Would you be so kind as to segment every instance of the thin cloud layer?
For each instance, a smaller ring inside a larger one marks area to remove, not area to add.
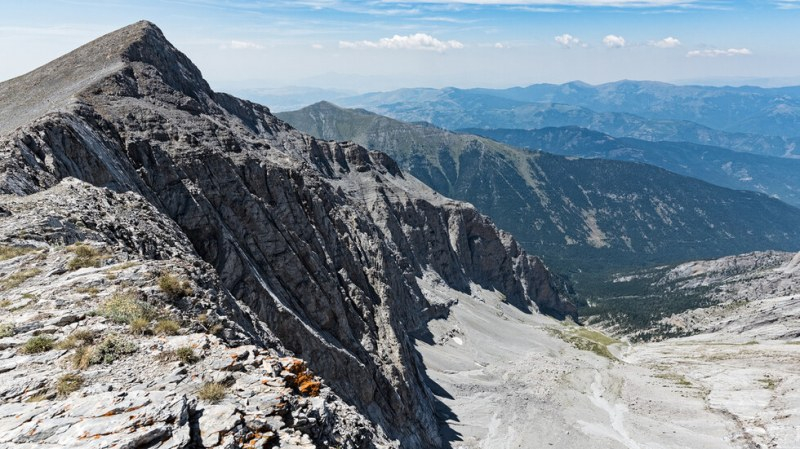
[[[416,33],[416,34],[404,36],[396,35],[390,38],[383,38],[377,41],[361,40],[363,41],[339,41],[339,48],[349,48],[353,49],[364,48],[389,49],[424,50],[442,52],[451,49],[461,49],[465,47],[461,42],[454,40],[443,41],[424,33]]]
[[[231,40],[230,42],[222,45],[221,48],[224,49],[242,50],[251,49],[263,49],[264,47],[256,43],[252,42],[236,40]]]
[[[603,43],[606,47],[611,48],[620,48],[625,46],[626,42],[624,38],[620,36],[614,35],[608,35],[603,38]]]
[[[725,50],[719,49],[697,50],[690,51],[687,53],[687,57],[716,57],[729,56],[727,57],[736,56],[748,56],[753,54],[749,49],[745,48],[737,49],[733,48]]]

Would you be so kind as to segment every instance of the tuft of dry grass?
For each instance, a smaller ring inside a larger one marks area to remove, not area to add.
[[[98,315],[105,317],[118,324],[131,324],[134,320],[141,319],[149,321],[156,318],[157,314],[154,307],[138,299],[135,293],[130,291],[116,293],[110,298],[103,302],[96,311]]]
[[[73,392],[77,391],[83,386],[84,382],[84,378],[79,374],[68,373],[61,376],[57,379],[55,387],[56,391],[59,396],[67,396]]]
[[[97,338],[97,333],[88,329],[77,329],[56,345],[60,349],[71,349],[91,345]]]
[[[81,268],[94,267],[99,267],[103,256],[101,252],[95,248],[85,243],[77,243],[66,248],[75,255],[73,257],[67,264],[67,269],[73,271]]]
[[[27,280],[39,274],[42,271],[36,268],[32,268],[18,271],[10,274],[3,279],[0,283],[0,291],[5,291],[17,287]]]
[[[180,361],[189,364],[197,363],[200,359],[195,352],[193,348],[186,346],[177,348],[176,350],[167,350],[160,353],[157,357],[158,360],[162,362],[169,362]]]
[[[197,395],[200,400],[213,404],[218,403],[227,395],[227,387],[221,383],[213,382],[206,382],[201,386],[197,392]]]
[[[72,364],[75,369],[83,370],[87,368],[92,364],[91,362],[93,354],[93,350],[92,347],[82,346],[77,348],[71,359]]]
[[[158,287],[171,299],[179,299],[183,297],[192,295],[193,291],[190,284],[187,280],[182,280],[175,276],[169,273],[164,273],[158,279]]]
[[[176,321],[172,319],[162,319],[157,322],[154,328],[154,332],[158,335],[172,336],[178,334],[181,328],[180,324]]]
[[[15,246],[2,244],[0,247],[0,261],[11,259],[22,255],[26,254],[35,250],[35,248],[31,247]]]

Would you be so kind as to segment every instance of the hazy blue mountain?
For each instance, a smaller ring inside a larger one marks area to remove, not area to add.
[[[487,137],[512,146],[533,150],[541,150],[562,155],[589,158],[598,158],[647,163],[680,174],[693,177],[728,188],[758,191],[778,198],[795,206],[800,206],[800,159],[790,159],[743,153],[717,147],[681,142],[652,142],[629,138],[617,138],[601,133],[577,127],[561,127],[534,130],[490,129],[469,128],[461,131]]]
[[[346,90],[336,89],[327,89],[311,87],[296,86],[292,87],[270,88],[251,88],[227,89],[233,94],[248,100],[268,106],[272,112],[293,110],[322,100],[334,101],[341,98],[352,96],[355,92]]]
[[[794,249],[800,247],[800,210],[759,193],[731,190],[645,164],[595,159],[573,158],[519,149],[477,136],[450,132],[427,124],[408,124],[362,110],[343,109],[329,103],[319,103],[297,111],[277,114],[280,118],[303,131],[323,139],[352,140],[370,149],[386,152],[406,170],[444,195],[471,202],[517,238],[522,244],[560,270],[595,271],[735,254],[757,249]]]
[[[468,92],[530,102],[564,103],[581,106],[600,112],[627,112],[651,119],[668,119],[687,120],[725,131],[792,137],[800,136],[800,87],[764,88],[749,86],[738,87],[680,86],[659,82],[626,80],[594,86],[580,82],[561,84],[542,84],[506,89],[473,89]]]
[[[420,88],[368,94],[336,100],[342,105],[362,108],[406,122],[426,121],[447,129],[476,128],[538,129],[546,127],[577,126],[619,137],[629,137],[652,141],[682,141],[728,148],[738,151],[777,156],[800,157],[800,138],[761,135],[721,131],[688,120],[652,119],[625,112],[597,112],[584,106],[556,103],[523,101],[512,98],[515,91],[496,91],[485,89],[464,90],[455,88],[435,89],[424,89]]]

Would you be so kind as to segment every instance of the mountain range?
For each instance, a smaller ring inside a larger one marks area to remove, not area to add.
[[[461,89],[454,88],[434,89],[415,88],[367,94],[335,100],[342,106],[362,108],[406,122],[424,121],[448,129],[479,128],[535,129],[547,127],[577,126],[619,137],[628,137],[653,141],[682,141],[722,147],[738,151],[785,157],[799,156],[800,128],[792,119],[781,125],[780,129],[768,128],[753,130],[747,127],[732,126],[719,129],[679,118],[680,114],[666,118],[648,118],[623,109],[628,103],[621,101],[616,110],[613,103],[606,104],[611,110],[596,111],[582,105],[528,100],[523,98],[539,98],[532,95],[515,96],[517,90]],[[676,99],[678,109],[682,103]],[[768,114],[762,119],[769,120]]]
[[[800,160],[782,158],[737,152],[723,148],[682,142],[655,142],[629,138],[616,138],[605,134],[576,127],[561,127],[535,130],[492,129],[470,128],[459,131],[471,134],[480,135],[515,147],[549,152],[566,156],[608,159],[644,163],[660,167],[675,173],[700,179],[717,185],[734,189],[755,191],[764,193],[796,206],[800,206],[800,181],[797,175],[800,171]]]
[[[370,149],[380,148],[395,159],[401,167],[442,194],[471,203],[494,219],[500,227],[514,234],[528,250],[541,255],[548,264],[564,272],[595,272],[618,268],[722,256],[760,249],[800,249],[800,210],[762,194],[725,189],[646,164],[559,156],[544,152],[533,152],[515,148],[478,136],[454,133],[428,124],[408,124],[363,110],[346,109],[322,102],[294,112],[278,113],[279,117],[301,130],[322,139],[356,142]]]

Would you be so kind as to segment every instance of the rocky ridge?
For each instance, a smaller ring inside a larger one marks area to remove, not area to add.
[[[0,263],[3,317],[0,323],[0,445],[11,448],[42,447],[148,447],[171,448],[196,447],[280,447],[311,448],[339,443],[350,448],[386,440],[367,420],[324,386],[318,391],[298,389],[295,373],[287,371],[302,361],[287,356],[249,309],[231,297],[211,268],[197,256],[178,227],[135,193],[115,193],[68,178],[50,190],[23,197],[1,196],[0,203],[5,216],[0,223],[3,259]],[[145,322],[137,324],[126,315],[139,313]],[[209,385],[219,388],[218,397],[208,397]]]
[[[195,276],[217,276],[218,295],[209,300],[227,318],[228,345],[252,344],[243,374],[233,376],[234,391],[249,392],[252,380],[273,382],[276,389],[264,395],[286,393],[275,375],[280,363],[271,352],[299,356],[350,407],[328,422],[356,422],[328,432],[320,419],[310,430],[302,419],[285,419],[283,424],[308,436],[298,438],[305,444],[369,447],[398,443],[404,447],[439,447],[442,443],[434,413],[434,399],[422,375],[424,369],[413,347],[412,334],[423,332],[428,319],[447,315],[448,302],[432,302],[418,286],[418,277],[430,272],[455,291],[469,292],[472,284],[501,293],[509,304],[527,313],[539,310],[561,317],[575,314],[575,307],[561,297],[547,269],[468,205],[443,198],[400,170],[390,158],[355,145],[319,141],[292,129],[270,114],[267,108],[211,91],[198,69],[149,22],[139,22],[95,41],[23,77],[0,84],[6,102],[0,114],[4,136],[0,137],[0,192],[10,194],[2,221],[42,219],[42,232],[52,227],[71,230],[48,244],[99,246],[123,244],[130,253],[163,269],[190,260],[196,261]],[[82,191],[93,199],[118,195],[135,197],[151,212],[123,222],[113,212],[78,202]],[[237,424],[217,433],[220,444],[257,430],[248,426],[247,393],[237,394]],[[43,203],[64,202],[63,219],[47,214],[26,216],[23,208],[10,205],[27,197]],[[153,241],[163,227],[173,230],[178,252],[164,250],[162,241]],[[204,360],[213,360],[228,350],[209,336]],[[170,343],[151,338],[140,343],[161,351]],[[268,426],[286,448],[294,437]],[[168,419],[171,434],[182,433],[182,419]],[[12,247],[28,244],[9,234],[3,240]],[[297,399],[295,410],[312,410],[311,402]],[[104,189],[76,187],[71,177]],[[47,355],[59,361],[68,354],[55,352]],[[22,343],[14,339],[10,354]],[[73,307],[66,301],[54,308]],[[34,228],[28,237],[38,239]]]

